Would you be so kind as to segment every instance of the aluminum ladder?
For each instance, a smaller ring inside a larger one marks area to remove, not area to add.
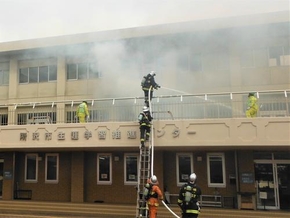
[[[143,195],[143,192],[145,185],[150,177],[150,173],[151,155],[150,153],[151,147],[147,145],[146,144],[150,144],[149,143],[145,143],[145,145],[142,149],[141,145],[140,148],[139,167],[138,185],[137,188],[137,199],[136,218],[147,218],[148,216],[148,208],[147,203]]]

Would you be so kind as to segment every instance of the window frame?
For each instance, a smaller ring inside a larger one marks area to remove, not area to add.
[[[27,153],[25,156],[25,165],[24,180],[25,183],[37,183],[38,181],[38,161],[39,157],[37,153]],[[28,169],[27,171],[28,163],[27,165],[28,156],[35,156],[35,179],[28,179],[27,177]]]
[[[97,184],[107,185],[111,185],[112,183],[112,154],[110,153],[98,153],[97,156]],[[101,156],[105,156],[110,158],[109,163],[109,179],[105,181],[102,181],[99,176],[100,172],[100,160],[99,162]]]
[[[127,185],[134,185],[138,184],[139,170],[140,165],[139,162],[139,157],[138,153],[125,153],[124,156],[124,184]],[[136,157],[136,181],[130,181],[126,179],[130,176],[127,176],[127,157]]]
[[[176,156],[176,176],[177,174],[176,178],[177,186],[181,186],[185,183],[187,182],[187,178],[185,181],[180,181],[179,178],[179,157],[183,156],[191,158],[190,159],[190,171],[187,176],[189,177],[192,172],[194,172],[193,169],[194,169],[193,164],[193,157],[192,153],[177,153]]]
[[[207,153],[207,171],[208,183],[208,187],[222,188],[226,187],[226,177],[225,160],[225,154],[223,153]],[[210,160],[211,157],[217,157],[221,158],[222,164],[222,173],[223,183],[212,183],[210,179],[211,177]]]
[[[57,153],[49,153],[45,154],[45,183],[51,183],[49,184],[53,183],[54,184],[59,182],[59,154]],[[50,157],[56,157],[56,163],[57,161],[56,166],[56,179],[52,180],[51,180],[47,178],[48,176],[48,157],[52,156]]]

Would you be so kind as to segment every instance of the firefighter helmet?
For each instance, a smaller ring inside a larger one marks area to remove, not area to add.
[[[150,109],[146,106],[143,107],[143,112],[148,112],[149,110]]]
[[[191,183],[195,183],[197,177],[195,173],[193,173],[191,174],[189,179]]]
[[[153,184],[157,183],[158,180],[157,179],[156,175],[153,175],[150,180],[151,180],[152,185]]]

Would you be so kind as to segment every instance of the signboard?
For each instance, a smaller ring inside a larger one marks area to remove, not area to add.
[[[267,199],[267,192],[261,192],[259,193],[260,199]]]
[[[242,173],[241,176],[242,183],[245,183],[250,184],[254,183],[254,177],[253,173]]]
[[[8,179],[6,180],[11,179],[12,179],[13,175],[12,174],[12,170],[6,170],[8,171],[4,171],[3,174],[4,179]]]

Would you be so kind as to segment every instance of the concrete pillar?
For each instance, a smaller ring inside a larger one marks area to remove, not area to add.
[[[14,153],[12,152],[5,152],[4,155],[4,159],[3,178],[2,197],[3,200],[11,200],[15,197],[13,197],[14,193],[14,185],[15,175],[14,170],[15,172],[14,161]]]
[[[71,169],[71,202],[80,203],[84,202],[84,152],[72,152]]]

